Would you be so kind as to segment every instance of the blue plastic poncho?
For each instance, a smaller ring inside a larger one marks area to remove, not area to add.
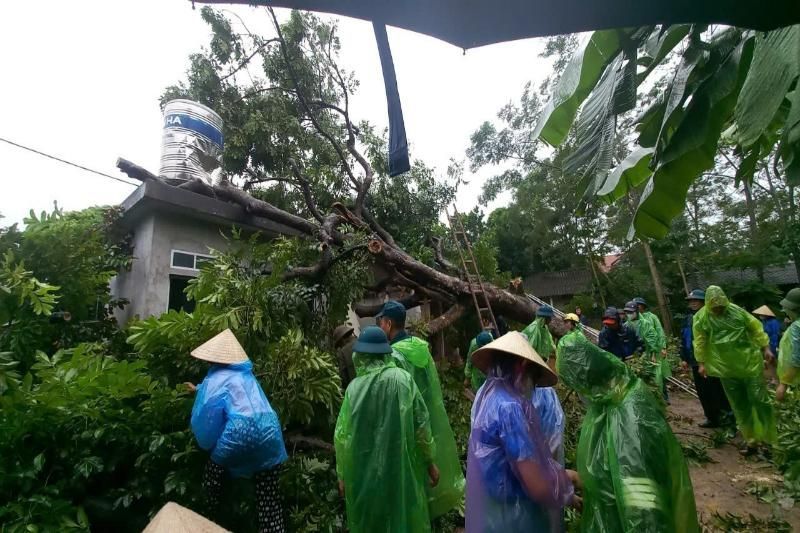
[[[278,418],[252,372],[253,364],[249,361],[232,365],[213,365],[198,389],[191,417],[191,427],[199,446],[210,453],[212,461],[224,467],[234,477],[249,477],[255,473],[272,468],[288,459]]]
[[[556,391],[554,387],[536,387],[532,395],[532,401],[540,420],[542,432],[549,446],[552,457],[563,466],[565,462],[564,435],[566,419]],[[550,521],[550,531],[554,533],[564,531],[564,514],[562,508],[549,509]]]
[[[574,489],[564,469],[552,456],[532,402],[515,390],[510,377],[501,377],[499,369],[491,369],[486,382],[478,392],[472,409],[467,471],[466,528],[467,533],[479,533],[521,531],[548,531],[550,527],[550,510],[562,508],[573,500]],[[537,496],[529,493],[522,481],[521,468],[535,467],[540,483],[548,489]]]
[[[564,413],[557,394],[553,387],[536,387],[532,395],[532,401],[540,420],[542,432],[547,442],[553,457],[563,465],[564,463],[564,444],[563,439],[566,421]]]

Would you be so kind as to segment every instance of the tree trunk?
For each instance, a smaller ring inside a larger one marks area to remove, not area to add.
[[[690,291],[685,273],[680,255],[677,255],[677,263],[682,280],[685,292],[688,295]]]
[[[758,229],[757,220],[755,212],[755,204],[752,197],[751,189],[749,183],[745,182],[743,188],[745,196],[747,212],[748,212],[750,234],[751,250],[755,250],[755,263],[758,279],[762,284],[764,281],[764,267],[763,254],[759,253],[760,247],[758,241]]]
[[[649,243],[643,239],[642,242],[655,290],[658,303],[659,311],[664,329],[670,336],[672,333],[672,326],[671,319],[659,273]]]

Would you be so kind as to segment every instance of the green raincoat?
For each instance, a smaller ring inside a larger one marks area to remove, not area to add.
[[[744,437],[749,443],[761,442],[770,443],[775,441],[776,434],[774,412],[767,391],[763,375],[764,364],[762,349],[769,345],[769,339],[760,321],[740,307],[730,302],[720,287],[711,285],[706,291],[705,305],[695,315],[693,322],[693,342],[695,358],[705,369],[708,375],[721,378],[722,384],[734,412],[738,426]],[[716,316],[710,309],[724,306],[724,311]]]
[[[780,341],[778,359],[778,376],[781,382],[787,385],[796,386],[800,385],[800,320],[795,320],[784,333]]]
[[[561,380],[582,395],[588,403],[588,409],[583,421],[577,451],[577,467],[584,485],[584,503],[581,521],[581,531],[606,533],[629,532],[699,532],[692,484],[681,447],[671,430],[660,405],[641,380],[630,373],[626,365],[613,355],[599,348],[583,336],[571,332],[562,338],[558,344],[557,367]]]
[[[650,358],[653,364],[652,371],[652,375],[657,386],[663,390],[666,378],[672,375],[669,360],[661,355],[662,350],[666,348],[666,338],[660,321],[656,315],[649,311],[639,313],[638,320],[627,322],[632,325],[644,344],[644,351]]]
[[[338,478],[344,482],[348,529],[353,533],[430,531],[430,520],[425,489],[428,484],[427,467],[432,461],[435,447],[431,433],[428,412],[418,388],[407,372],[399,369],[389,355],[353,354],[357,377],[349,384],[337,421],[334,438]]]
[[[471,357],[473,352],[478,348],[477,343],[475,338],[473,338],[470,343],[466,358],[465,371],[464,369],[465,378],[469,380],[473,391],[477,391],[483,384],[486,380],[486,376],[483,372],[473,365]]]
[[[551,355],[555,353],[555,344],[551,333],[543,317],[538,317],[521,332],[526,336],[531,347],[547,362]]]
[[[411,374],[421,394],[429,413],[432,432],[436,446],[436,453],[434,460],[440,471],[440,480],[435,488],[428,487],[429,516],[433,519],[444,514],[460,505],[464,495],[465,481],[453,432],[445,409],[437,370],[426,341],[415,337],[408,336],[391,344],[395,351],[397,363]]]

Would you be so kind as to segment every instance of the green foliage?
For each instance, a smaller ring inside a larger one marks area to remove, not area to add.
[[[125,303],[112,300],[109,287],[111,278],[131,263],[131,252],[126,238],[118,234],[114,225],[119,215],[118,209],[90,208],[82,211],[65,213],[56,207],[53,213],[30,214],[23,232],[15,227],[0,229],[0,251],[3,255],[0,264],[0,323],[5,326],[0,332],[0,350],[12,351],[25,369],[30,365],[37,350],[48,352],[98,338],[110,339],[116,336],[116,325],[111,313],[113,307]]]
[[[49,316],[59,298],[57,292],[59,287],[43,283],[33,276],[32,272],[26,269],[23,261],[17,262],[12,250],[7,250],[0,263],[0,324],[8,324],[24,315]]]
[[[743,517],[729,513],[722,514],[715,512],[707,525],[709,525],[722,531],[733,533],[788,533],[792,531],[790,524],[780,518],[772,517],[766,519],[762,519],[750,514],[746,517]]]
[[[292,330],[270,346],[263,365],[267,391],[271,391],[270,400],[284,425],[309,426],[316,415],[325,414],[318,411],[320,407],[327,410],[330,422],[334,422],[342,398],[340,381],[337,364],[333,355],[322,351],[316,348],[303,345],[303,333],[299,330]]]
[[[122,530],[137,530],[147,521],[147,511],[166,499],[181,499],[180,490],[168,484],[167,480],[185,471],[197,453],[192,451],[191,437],[186,427],[186,414],[191,405],[191,399],[158,383],[149,376],[144,362],[119,361],[103,353],[99,345],[80,345],[73,349],[57,351],[51,358],[39,351],[29,373],[15,386],[0,397],[0,485],[0,519],[10,531],[88,530],[89,521],[96,527],[118,527]]]
[[[587,170],[596,174],[592,180],[584,179],[582,187],[589,194],[596,193],[614,201],[636,187],[646,178],[642,148],[653,148],[649,167],[653,175],[642,192],[632,228],[640,236],[663,238],[675,217],[683,211],[687,191],[694,181],[713,166],[721,137],[734,138],[743,163],[736,170],[736,179],[750,179],[759,161],[771,152],[780,137],[781,145],[779,152],[789,183],[796,184],[800,173],[798,122],[800,115],[800,98],[792,90],[800,73],[796,55],[800,27],[796,26],[775,30],[762,35],[734,28],[708,29],[704,26],[680,26],[666,28],[644,28],[628,30],[624,39],[609,30],[595,32],[588,38],[586,47],[580,47],[563,73],[537,126],[537,136],[555,145],[563,143],[574,124],[579,142],[573,164],[567,170],[575,176],[581,167],[585,179]],[[618,171],[608,174],[607,169],[614,140],[611,132],[616,118],[632,108],[629,90],[641,84],[654,72],[663,72],[654,85],[663,87],[650,106],[628,125],[637,127],[639,146],[629,148],[636,156]],[[679,64],[674,53],[680,43],[684,43]],[[586,51],[595,52],[587,43],[598,42],[594,56]],[[623,106],[617,97],[620,91],[626,95]],[[641,68],[636,72],[637,57]]]

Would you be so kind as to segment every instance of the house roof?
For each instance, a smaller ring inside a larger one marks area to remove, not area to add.
[[[300,235],[297,231],[287,226],[247,213],[241,206],[173,186],[154,180],[148,180],[141,185],[120,204],[124,212],[120,222],[123,227],[132,228],[147,214],[157,211],[178,215],[190,220],[202,220],[227,227],[236,226],[249,231],[260,231],[270,238],[282,235]]]
[[[264,5],[328,13],[353,17],[397,27],[432,36],[464,49],[495,43],[526,38],[602,29],[681,23],[719,23],[763,30],[767,30],[800,22],[800,2],[783,0],[654,0],[635,2],[628,0],[404,0],[204,0],[204,3],[232,3]]]
[[[756,270],[751,268],[744,269],[720,270],[710,272],[707,274],[700,274],[690,275],[690,281],[697,287],[703,288],[713,284],[738,283],[757,281],[758,277]],[[789,285],[798,285],[798,279],[797,272],[793,262],[789,262],[784,265],[774,265],[765,267],[764,272],[764,282],[778,286]]]
[[[546,298],[556,296],[569,296],[583,292],[587,290],[591,287],[592,274],[588,269],[583,270],[569,270],[553,272],[541,272],[533,274],[524,279],[523,285],[526,293],[533,294],[541,298]]]

